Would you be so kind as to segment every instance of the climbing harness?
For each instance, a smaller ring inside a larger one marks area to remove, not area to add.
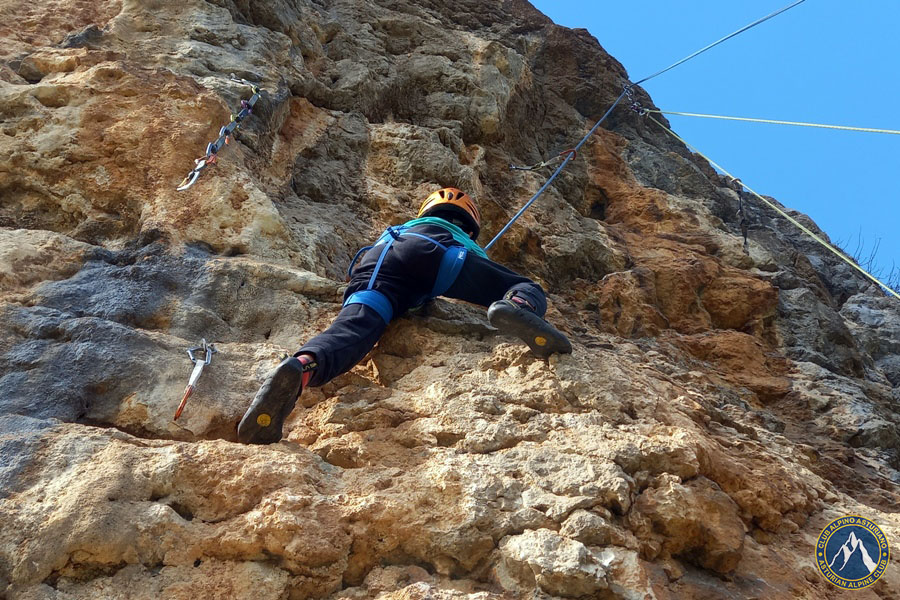
[[[216,163],[219,151],[233,139],[234,133],[241,125],[243,120],[251,114],[254,107],[261,95],[261,91],[258,85],[236,76],[232,73],[229,80],[250,86],[253,94],[248,100],[241,100],[241,110],[236,114],[232,114],[230,122],[220,128],[219,137],[214,141],[209,143],[204,156],[195,160],[195,167],[191,170],[178,187],[176,191],[183,191],[188,189],[196,182],[200,175],[207,167]]]
[[[582,140],[571,151],[564,151],[565,159],[533,197],[517,212],[496,236],[485,246],[485,250],[490,249],[513,224],[544,192],[580,149],[599,127],[626,95],[631,99],[633,109],[639,105],[634,97],[634,87],[650,80],[690,60],[712,48],[768,20],[800,4],[806,0],[797,0],[791,4],[755,21],[693,53],[665,68],[634,83],[627,82],[622,93],[613,103],[607,111]],[[529,168],[518,168],[511,166],[510,169],[523,170],[533,170]],[[539,166],[547,166],[543,164]]]
[[[757,198],[774,210],[830,252],[872,281],[900,300],[900,294],[879,280],[849,258],[784,211],[775,204],[765,198],[741,181],[742,186]],[[647,117],[669,134],[682,143],[688,148],[706,160],[714,167],[735,181],[739,181],[724,168],[698,150],[652,116]]]
[[[445,293],[454,283],[462,268],[469,250],[463,246],[447,246],[426,235],[408,231],[408,226],[393,226],[387,228],[374,244],[360,249],[351,262],[347,275],[349,280],[352,276],[355,264],[363,253],[379,246],[384,245],[365,290],[358,291],[350,295],[343,304],[344,307],[354,304],[362,304],[374,309],[387,324],[393,319],[393,304],[383,293],[373,289],[379,271],[393,243],[405,236],[417,237],[429,241],[444,251],[436,279],[431,292],[413,304],[418,306]]]
[[[194,366],[182,399],[174,415],[173,420],[177,420],[180,417],[189,397],[190,397],[194,390],[201,374],[205,366],[210,364],[212,355],[218,351],[213,344],[208,344],[205,339],[202,339],[201,344],[187,350],[189,356]],[[204,358],[202,359],[196,357],[194,352],[204,352]]]
[[[812,123],[765,119],[728,116],[707,114],[644,109],[644,114],[650,113],[715,119],[748,122],[754,122],[772,124],[798,126],[829,129],[862,132],[900,135],[900,130],[855,127],[847,126]]]

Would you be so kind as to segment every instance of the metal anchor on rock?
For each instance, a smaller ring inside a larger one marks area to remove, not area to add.
[[[187,350],[189,356],[194,366],[182,399],[174,415],[173,420],[178,420],[189,398],[193,392],[205,366],[211,363],[212,354],[219,352],[212,344],[208,344],[205,339],[202,339],[201,344]],[[204,352],[204,358],[197,358],[194,352]]]

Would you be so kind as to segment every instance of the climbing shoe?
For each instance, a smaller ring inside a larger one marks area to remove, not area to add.
[[[284,421],[293,409],[301,392],[305,364],[295,357],[290,357],[283,360],[266,378],[239,424],[237,430],[239,442],[250,444],[271,444],[281,440]]]
[[[572,348],[570,342],[564,334],[533,312],[526,301],[515,297],[494,302],[488,309],[488,318],[492,326],[496,327],[501,333],[517,337],[524,341],[535,355],[542,358],[548,357],[554,353],[572,353]]]

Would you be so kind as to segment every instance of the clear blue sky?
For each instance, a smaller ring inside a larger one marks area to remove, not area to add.
[[[660,109],[900,130],[900,0],[807,0],[801,4],[643,85]],[[880,239],[876,265],[887,275],[893,264],[900,270],[900,135],[872,134],[669,116],[674,131],[761,194],[773,196],[787,206],[810,215],[834,242],[842,241],[851,254],[861,242],[867,255]],[[743,26],[791,3],[787,0],[758,0],[747,2],[647,0],[638,4],[565,0],[531,0],[535,6],[559,25],[588,29],[611,55],[624,65],[632,81],[640,80]]]

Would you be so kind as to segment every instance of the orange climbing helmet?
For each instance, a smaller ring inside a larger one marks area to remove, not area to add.
[[[457,220],[462,222],[461,228],[468,233],[472,240],[477,239],[480,231],[480,214],[474,202],[468,194],[456,188],[451,187],[438,190],[430,194],[421,205],[417,217],[447,215],[449,221]]]

